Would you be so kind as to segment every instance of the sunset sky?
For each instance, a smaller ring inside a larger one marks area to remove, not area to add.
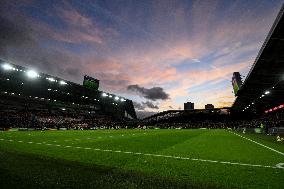
[[[1,0],[0,9],[0,56],[21,65],[26,66],[81,84],[85,74],[92,76],[100,80],[100,89],[108,92],[117,94],[133,100],[136,110],[153,112],[183,108],[183,103],[187,101],[195,102],[195,108],[204,108],[204,104],[211,103],[217,107],[230,106],[234,100],[231,83],[232,72],[237,71],[246,76],[256,57],[281,7],[283,0],[216,1],[212,0],[189,1],[175,0],[163,0],[157,1],[151,0],[103,0],[93,1],[89,0],[79,1],[25,0],[19,1]]]

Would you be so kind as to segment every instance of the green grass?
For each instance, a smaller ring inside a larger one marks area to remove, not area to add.
[[[0,170],[0,188],[284,188],[284,169],[279,169],[268,167],[255,167],[236,164],[225,164],[220,162],[240,163],[275,167],[279,163],[284,163],[284,156],[235,135],[225,130],[205,130],[198,129],[194,130],[110,130],[88,131],[58,131],[6,132],[0,132]],[[284,144],[275,142],[275,137],[252,134],[242,134],[242,135],[284,153]],[[203,161],[200,159],[218,161],[214,162]],[[192,159],[182,159],[176,157],[183,157]]]

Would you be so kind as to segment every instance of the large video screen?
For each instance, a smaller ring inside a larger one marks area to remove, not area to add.
[[[83,86],[90,89],[98,90],[99,86],[99,80],[96,79],[86,75],[84,77]]]
[[[242,85],[242,83],[241,76],[239,72],[234,72],[233,74],[232,81],[233,91],[235,95],[236,96]]]

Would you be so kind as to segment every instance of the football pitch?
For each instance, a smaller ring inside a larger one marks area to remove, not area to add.
[[[0,188],[284,188],[284,144],[275,141],[275,136],[236,133],[229,130],[189,129],[187,130],[104,130],[82,131],[30,131],[0,132]]]

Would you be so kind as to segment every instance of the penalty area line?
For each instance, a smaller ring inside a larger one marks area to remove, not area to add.
[[[254,143],[265,148],[275,152],[283,156],[284,156],[284,153],[281,152],[265,145],[255,141],[249,138],[243,136],[231,131],[227,131],[242,138],[249,141]]]
[[[75,146],[67,146],[63,145],[46,143],[44,144],[44,142],[40,143],[27,142],[24,144],[42,144],[42,145],[58,147],[69,148],[87,150],[92,150],[101,152],[118,153],[128,154],[144,156],[158,157],[174,159],[186,160],[193,161],[205,162],[209,163],[222,164],[234,165],[243,166],[254,167],[267,168],[280,169],[284,169],[283,164],[284,163],[280,163],[275,166],[265,165],[252,164],[237,162],[222,161],[214,160],[203,159],[186,157],[178,156],[167,155],[157,154],[146,153],[136,152],[125,151],[115,150],[106,149],[94,148],[85,147]],[[13,142],[9,140],[7,140],[3,139],[3,140],[0,139],[0,141],[4,141]],[[24,142],[22,141],[13,141],[14,142]]]

